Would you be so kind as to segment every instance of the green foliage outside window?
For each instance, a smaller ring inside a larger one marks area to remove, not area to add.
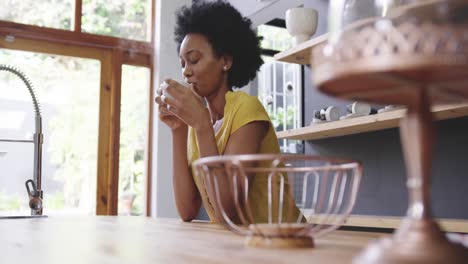
[[[74,0],[39,0],[41,1],[33,0],[0,0],[0,20],[10,21],[44,27],[48,27],[52,28],[70,30],[72,29],[74,12]]]
[[[265,25],[260,25],[258,28],[258,35],[262,37],[261,43],[261,47],[264,49],[276,50],[277,51],[283,51],[292,48],[292,38],[289,34],[286,29],[273,26]]]
[[[83,0],[83,7],[82,26],[83,32],[120,37],[123,38],[148,41],[150,36],[150,32],[149,29],[151,25],[151,8],[149,0],[114,0],[110,1],[104,0]]]
[[[83,0],[82,7],[82,31],[88,33],[98,34],[118,37],[122,38],[146,41],[150,41],[151,17],[151,0]],[[44,27],[68,30],[73,30],[75,2],[74,0],[9,0],[0,0],[0,20],[10,21]]]
[[[286,110],[282,107],[277,107],[276,110],[276,114],[273,113],[272,108],[273,107],[267,107],[266,109],[276,131],[281,131],[293,125],[294,121],[294,116],[295,110],[294,106],[290,105],[289,105]]]
[[[20,209],[21,205],[21,201],[20,197],[8,195],[8,194],[1,192],[0,193],[0,211],[11,211]]]

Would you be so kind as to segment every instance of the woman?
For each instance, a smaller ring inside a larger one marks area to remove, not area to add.
[[[233,87],[243,87],[254,78],[262,63],[259,39],[250,27],[251,21],[245,18],[230,4],[222,1],[206,2],[197,1],[190,7],[183,7],[178,11],[175,32],[175,39],[179,48],[180,63],[185,82],[189,84],[189,90],[180,83],[171,79],[165,79],[164,96],[160,88],[155,100],[159,107],[159,119],[171,128],[173,141],[173,185],[177,209],[180,216],[184,221],[190,221],[195,218],[203,202],[211,220],[215,221],[213,209],[207,197],[203,183],[198,182],[193,176],[191,165],[196,159],[209,156],[260,153],[279,153],[279,147],[274,129],[265,110],[257,98],[239,91],[233,92]],[[249,194],[255,217],[264,219],[267,214],[266,202],[267,196],[261,185],[267,186],[263,183],[252,184]],[[223,205],[228,215],[235,218],[235,207],[228,197],[223,197]],[[226,184],[221,184],[220,194],[230,196]]]

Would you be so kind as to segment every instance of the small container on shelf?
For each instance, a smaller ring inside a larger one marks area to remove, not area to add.
[[[328,107],[318,110],[314,111],[313,118],[311,124],[312,125],[314,124],[327,122],[339,120],[340,116],[340,112],[338,108],[334,106],[328,106]]]
[[[376,112],[371,106],[370,104],[359,102],[353,102],[353,103],[346,106],[347,112],[349,113],[344,116],[340,117],[340,120],[357,117],[373,114]]]
[[[404,106],[396,105],[386,105],[385,107],[378,110],[378,113],[382,113],[395,110],[404,109]]]
[[[318,11],[312,8],[296,7],[287,10],[285,15],[286,21],[286,28],[294,40],[294,44],[297,45],[310,39],[311,37],[316,31],[318,20]]]

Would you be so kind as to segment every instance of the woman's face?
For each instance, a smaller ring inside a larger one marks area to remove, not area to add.
[[[208,39],[202,34],[191,33],[186,35],[181,44],[179,54],[182,72],[186,82],[193,84],[193,86],[198,94],[203,97],[207,97],[224,85],[227,87],[227,73],[226,66],[228,70],[231,65],[226,57],[216,55]]]

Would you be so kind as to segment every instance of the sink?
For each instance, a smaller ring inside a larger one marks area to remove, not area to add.
[[[34,216],[28,215],[30,216],[0,216],[0,220],[5,219],[23,219],[40,218],[47,218],[47,216],[45,215]]]

